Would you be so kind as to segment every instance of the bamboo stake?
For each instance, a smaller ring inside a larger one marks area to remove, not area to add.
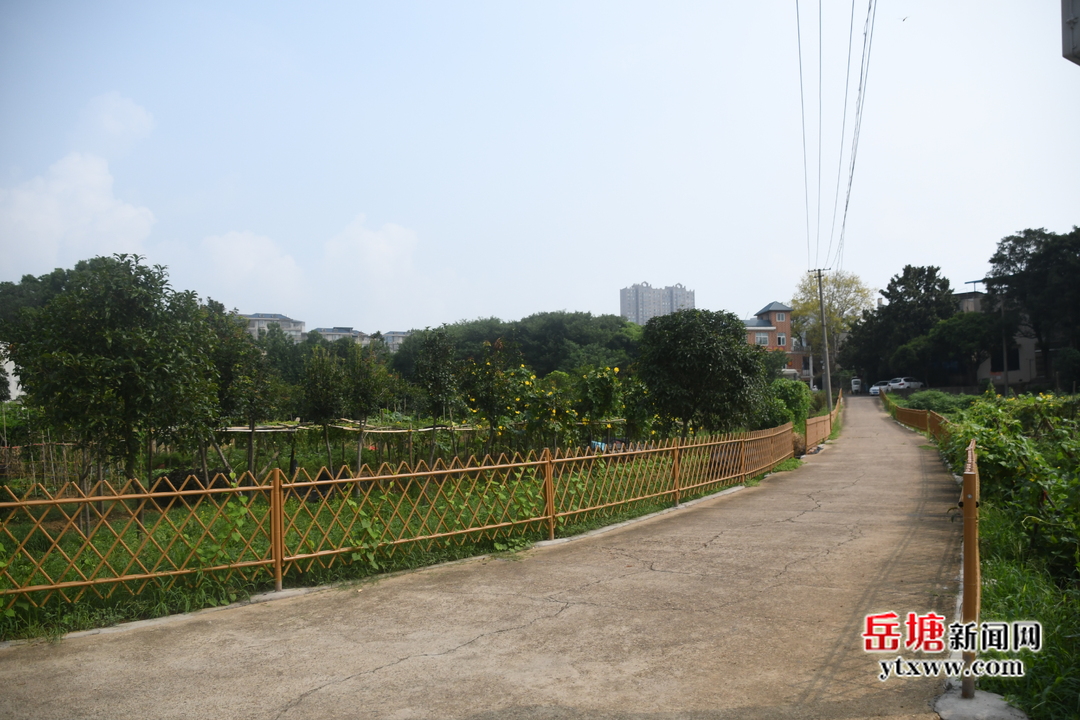
[[[968,445],[968,460],[963,476],[963,496],[961,501],[964,522],[963,533],[963,591],[962,622],[967,623],[979,623],[981,586],[978,524],[979,482],[975,451],[975,440]],[[974,678],[966,674],[962,681],[962,697],[968,699],[974,698]],[[975,652],[969,651],[963,654],[965,667],[969,669],[975,658]]]

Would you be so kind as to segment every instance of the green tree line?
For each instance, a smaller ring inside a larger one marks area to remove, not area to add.
[[[657,318],[642,328],[617,317],[565,312],[541,313],[512,323],[490,318],[415,332],[394,356],[376,336],[367,348],[346,339],[331,343],[314,332],[296,344],[275,324],[258,339],[247,333],[245,320],[218,302],[171,288],[165,267],[147,265],[136,255],[118,255],[79,262],[74,268],[0,284],[0,348],[13,363],[25,394],[22,402],[56,439],[66,439],[92,451],[99,460],[119,463],[126,477],[153,476],[153,447],[167,445],[190,458],[188,467],[228,465],[224,428],[242,426],[250,431],[246,468],[255,473],[255,428],[266,421],[299,420],[319,428],[326,467],[335,467],[330,428],[344,418],[363,424],[375,415],[426,424],[432,434],[429,461],[436,456],[435,432],[443,423],[465,423],[485,429],[485,451],[539,448],[764,427],[805,418],[810,396],[776,378],[781,362],[746,342],[742,323],[732,314],[693,310]],[[356,441],[356,461],[362,460],[365,443],[362,429]]]
[[[1069,387],[1080,378],[1080,285],[1080,226],[1068,233],[1058,234],[1041,229],[1028,229],[1002,239],[990,260],[981,312],[961,312],[952,286],[936,266],[905,266],[880,293],[889,302],[863,311],[840,348],[838,363],[871,380],[913,374],[934,384],[976,384],[977,367],[992,357],[996,368],[1003,367],[1003,338],[1008,352],[1014,351],[1016,336],[1033,338],[1045,361],[1045,376]]]

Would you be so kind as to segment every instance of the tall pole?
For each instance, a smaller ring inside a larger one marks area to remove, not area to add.
[[[822,328],[822,340],[824,363],[824,367],[825,389],[827,397],[827,407],[831,414],[833,407],[831,387],[831,372],[827,334],[827,329],[825,309],[823,295],[822,272],[829,269],[817,269],[809,271],[810,274],[816,273],[818,282],[819,292],[819,302],[820,316]]]
[[[1009,393],[1008,362],[1007,340],[1005,326],[1005,316],[1004,295],[1002,295],[1001,300],[1002,330],[1003,369],[1004,389],[1004,397],[1008,397]]]

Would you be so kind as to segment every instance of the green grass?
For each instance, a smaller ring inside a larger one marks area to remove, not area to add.
[[[770,473],[782,472],[795,470],[802,466],[804,462],[798,458],[792,457],[782,462],[771,470]]]
[[[830,441],[837,439],[842,431],[843,423],[843,413],[841,412],[836,415],[836,417],[832,425],[832,429],[828,439]]]
[[[982,621],[1038,620],[1043,626],[1043,649],[1036,654],[1026,650],[1012,656],[1024,661],[1025,675],[1022,679],[983,678],[978,681],[980,689],[1001,694],[1011,703],[1025,711],[1032,720],[1080,719],[1080,587],[1073,585],[1064,587],[1055,581],[1037,557],[1033,557],[1027,540],[1019,529],[1019,518],[985,501],[980,510],[980,548],[982,555],[982,604],[981,617]]]

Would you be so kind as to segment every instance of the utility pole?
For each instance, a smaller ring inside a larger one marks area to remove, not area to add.
[[[818,282],[820,316],[822,327],[822,339],[824,363],[824,367],[825,389],[827,397],[827,404],[829,412],[832,413],[833,405],[831,387],[831,372],[827,334],[827,328],[825,310],[823,296],[822,273],[830,268],[807,271],[810,275],[816,273]]]
[[[1004,397],[1008,398],[1009,394],[1008,361],[1008,351],[1005,324],[1005,316],[1004,293],[1000,299],[1001,306],[1002,328],[1003,375],[1004,381]]]

